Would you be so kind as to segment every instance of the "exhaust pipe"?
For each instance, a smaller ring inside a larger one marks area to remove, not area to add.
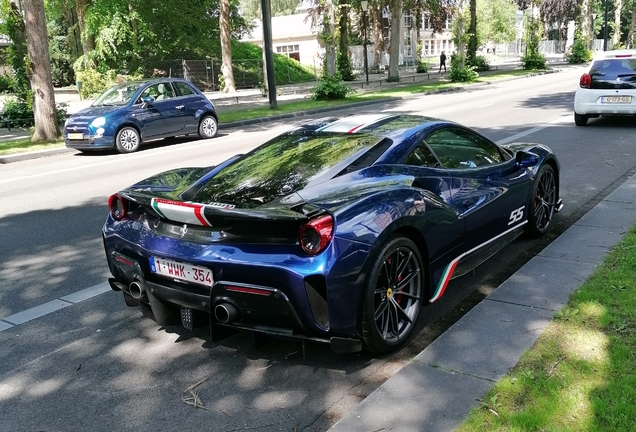
[[[143,297],[144,297],[146,292],[146,288],[145,284],[139,281],[133,281],[129,286],[129,290],[130,294],[134,299],[139,300]]]
[[[226,324],[236,320],[238,318],[239,314],[238,310],[232,305],[228,303],[222,303],[217,305],[214,310],[214,314],[217,320],[221,323]]]

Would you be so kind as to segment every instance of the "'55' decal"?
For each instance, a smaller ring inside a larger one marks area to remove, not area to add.
[[[521,220],[523,216],[525,205],[513,211],[512,211],[510,215],[508,226],[509,226]]]

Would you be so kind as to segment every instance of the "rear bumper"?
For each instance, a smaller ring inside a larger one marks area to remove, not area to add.
[[[626,90],[614,90],[578,89],[575,94],[574,109],[575,113],[582,115],[636,115],[636,91]],[[603,103],[603,98],[608,96],[627,96],[631,97],[631,103]]]
[[[199,324],[209,324],[212,340],[217,340],[229,330],[243,330],[283,338],[329,344],[335,352],[343,353],[361,351],[362,345],[355,331],[355,325],[337,328],[342,320],[355,323],[356,313],[343,315],[343,308],[329,303],[325,276],[318,270],[328,268],[329,255],[308,258],[306,265],[296,269],[283,265],[291,259],[283,254],[278,265],[257,261],[239,262],[241,253],[238,249],[231,253],[231,247],[222,247],[222,251],[232,258],[205,263],[194,260],[193,264],[206,266],[213,270],[215,283],[211,286],[196,285],[170,279],[151,273],[148,257],[155,254],[165,255],[165,251],[148,251],[124,241],[119,236],[105,236],[104,240],[110,268],[113,277],[110,281],[113,289],[123,291],[128,306],[139,306],[144,314],[163,326],[180,324],[180,310],[198,315]],[[221,304],[231,304],[238,312],[238,318],[228,322],[220,322],[215,315],[215,308]],[[129,286],[132,282],[139,282],[145,286],[145,294],[133,299]],[[355,287],[348,285],[349,290],[355,293]],[[331,320],[334,314],[342,318]]]

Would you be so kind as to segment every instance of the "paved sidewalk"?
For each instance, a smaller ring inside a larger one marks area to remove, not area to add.
[[[331,428],[328,432],[366,432],[381,431],[402,432],[452,432],[467,419],[471,410],[478,406],[485,393],[517,363],[521,355],[532,346],[556,313],[565,306],[571,293],[582,285],[604,259],[606,253],[618,243],[636,222],[636,175],[620,186],[456,323],[397,373],[390,378]]]

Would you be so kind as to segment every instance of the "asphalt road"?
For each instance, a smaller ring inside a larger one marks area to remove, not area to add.
[[[575,128],[572,117],[573,94],[582,70],[574,68],[559,73],[497,83],[461,92],[417,97],[383,106],[371,105],[368,111],[402,111],[450,119],[472,126],[497,141],[543,142],[553,147],[562,164],[561,190],[565,205],[549,237],[534,241],[520,239],[471,274],[452,281],[443,298],[425,309],[415,340],[401,352],[389,357],[375,357],[365,354],[338,356],[321,346],[308,345],[304,360],[296,343],[275,340],[256,351],[249,335],[240,334],[215,345],[206,340],[204,331],[188,332],[178,327],[162,328],[125,306],[120,294],[110,291],[0,332],[0,430],[24,431],[203,430],[223,432],[247,430],[280,431],[324,431],[411,358],[450,323],[477,302],[636,170],[636,119],[593,119],[586,128]],[[176,167],[210,165],[250,149],[291,126],[289,121],[231,130],[211,141],[158,141],[133,155],[64,155],[3,165],[0,169],[0,320],[103,283],[108,276],[100,235],[108,196],[124,186],[157,172]],[[191,406],[198,397],[204,409]],[[336,115],[354,113],[345,109]]]

